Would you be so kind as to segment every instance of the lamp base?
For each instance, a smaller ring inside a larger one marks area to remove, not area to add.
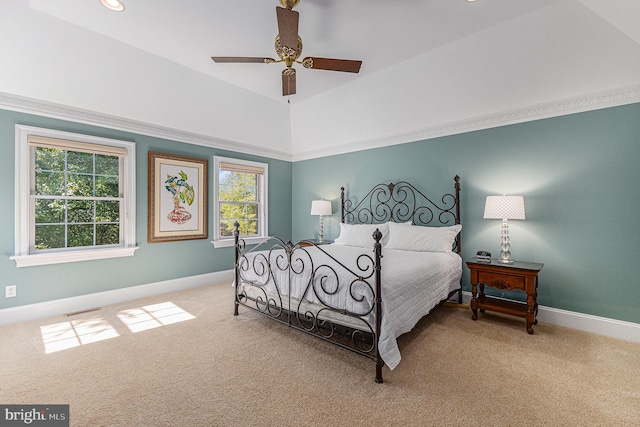
[[[496,260],[500,263],[505,264],[513,264],[514,260],[511,257],[509,238],[508,224],[507,219],[503,219],[501,234],[501,248],[500,257]]]
[[[319,218],[319,231],[317,241],[317,243],[324,243],[323,232],[323,215],[320,215]]]

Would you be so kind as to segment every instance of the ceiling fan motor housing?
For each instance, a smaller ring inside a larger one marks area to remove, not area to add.
[[[299,2],[299,0],[279,0],[281,5],[286,8],[289,9],[291,9],[297,6]]]
[[[280,35],[276,36],[274,44],[276,53],[280,58],[287,66],[291,66],[300,56],[302,51],[303,46],[301,38],[298,35],[298,45],[297,49],[292,49],[288,47],[281,45],[280,40]]]

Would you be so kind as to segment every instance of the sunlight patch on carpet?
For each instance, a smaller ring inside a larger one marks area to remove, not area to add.
[[[134,333],[159,327],[184,321],[196,318],[195,317],[172,302],[166,302],[157,304],[125,310],[118,313],[118,318]]]
[[[45,349],[45,353],[51,353],[79,346],[112,338],[118,337],[119,335],[110,323],[101,317],[86,319],[81,319],[41,326],[41,333]]]
[[[40,330],[46,354],[76,347],[120,336],[114,327],[103,317],[93,317],[86,319],[79,319],[41,326]],[[196,318],[193,315],[171,302],[165,302],[121,311],[116,316],[134,333],[181,322]]]

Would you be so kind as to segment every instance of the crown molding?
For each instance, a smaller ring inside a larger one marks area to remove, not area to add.
[[[297,153],[290,153],[233,141],[216,138],[132,120],[6,93],[0,92],[0,108],[120,130],[186,143],[293,162],[418,141],[548,118],[607,108],[640,102],[640,84],[541,104],[504,111],[419,129],[409,132],[343,144],[339,146],[324,148]]]
[[[221,139],[132,120],[82,109],[2,92],[0,92],[0,108],[20,112],[32,114],[97,126],[171,140],[184,143],[203,146],[287,161],[293,161],[290,153],[244,143]]]
[[[364,150],[425,140],[446,136],[521,123],[589,111],[636,103],[640,102],[640,85],[634,85],[608,91],[593,93],[588,95],[539,104],[527,107],[478,116],[471,118],[447,123],[400,134],[389,135],[384,137],[358,141],[337,146],[318,149],[293,154],[293,161],[300,161]]]

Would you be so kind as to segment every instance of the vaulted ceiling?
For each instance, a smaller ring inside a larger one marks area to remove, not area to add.
[[[297,95],[281,96],[280,75],[283,64],[215,64],[210,56],[275,56],[273,44],[278,31],[275,10],[278,0],[209,1],[124,0],[125,12],[110,12],[96,0],[17,0],[0,6],[0,105],[33,109],[42,101],[58,116],[68,114],[84,120],[204,144],[293,160],[397,143],[640,100],[640,4],[635,0],[420,0],[301,0],[295,10],[300,13],[299,33],[304,43],[303,55],[363,60],[360,74],[305,69],[297,65]]]

